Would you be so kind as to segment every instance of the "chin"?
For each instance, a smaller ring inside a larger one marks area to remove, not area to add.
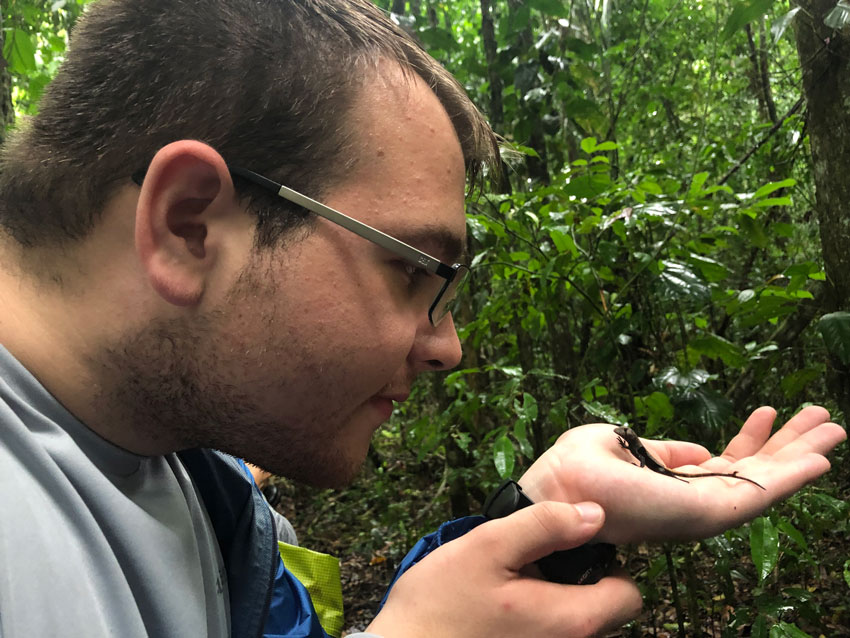
[[[344,450],[334,449],[326,449],[300,453],[291,449],[284,455],[273,452],[262,454],[262,458],[245,456],[246,460],[276,475],[304,484],[323,489],[330,488],[337,489],[349,486],[358,475],[363,465],[369,445],[360,453],[351,447]]]

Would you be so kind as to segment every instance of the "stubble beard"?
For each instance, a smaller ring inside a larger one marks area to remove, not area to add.
[[[257,373],[258,392],[249,395],[234,382],[234,378],[251,367],[238,340],[228,346],[228,324],[232,324],[229,310],[218,310],[203,316],[194,316],[189,324],[181,320],[162,320],[149,323],[138,332],[104,348],[98,360],[103,380],[101,399],[126,427],[143,433],[162,454],[197,447],[213,448],[244,459],[278,475],[319,487],[343,487],[355,478],[364,460],[341,448],[329,423],[338,423],[341,429],[350,416],[342,411],[306,417],[296,423],[285,423],[265,413],[255,397],[264,390],[286,397],[288,390]],[[248,282],[243,281],[230,295],[228,307],[237,308]],[[305,361],[300,374],[321,375],[325,370],[310,370],[310,361]],[[258,290],[249,286],[250,294],[256,298]]]

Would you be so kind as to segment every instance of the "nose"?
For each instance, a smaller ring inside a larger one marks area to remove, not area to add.
[[[451,314],[447,314],[435,327],[426,319],[418,331],[409,355],[412,365],[416,372],[446,370],[456,367],[460,363],[462,354],[461,346]]]

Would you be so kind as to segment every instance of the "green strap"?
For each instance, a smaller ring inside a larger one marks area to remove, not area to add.
[[[295,576],[305,587],[309,593],[323,629],[331,636],[340,637],[343,627],[343,608],[339,560],[335,557],[278,541],[279,553],[287,570]]]

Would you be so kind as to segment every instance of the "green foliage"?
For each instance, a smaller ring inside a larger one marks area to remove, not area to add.
[[[827,350],[837,358],[843,365],[850,366],[850,312],[835,312],[823,316],[820,320],[818,326],[826,344]]]
[[[3,57],[11,77],[12,98],[18,115],[34,113],[44,88],[56,72],[64,57],[69,31],[89,0],[7,0],[2,3]]]
[[[460,81],[506,141],[506,185],[468,201],[468,228],[473,267],[468,301],[455,316],[466,351],[461,369],[423,381],[376,438],[373,473],[353,490],[321,507],[322,521],[358,520],[356,548],[398,558],[421,531],[450,516],[474,512],[501,477],[517,476],[565,429],[591,421],[631,424],[647,435],[684,437],[718,451],[753,407],[772,403],[785,417],[810,400],[834,406],[822,380],[828,365],[850,365],[850,314],[832,311],[810,326],[811,318],[825,313],[819,293],[825,283],[818,229],[811,215],[814,199],[804,118],[790,109],[800,94],[801,65],[790,33],[797,11],[769,0],[651,0],[639,3],[567,3],[554,0],[408,3],[395,19],[414,34]],[[836,635],[834,627],[849,619],[845,590],[824,599],[826,589],[850,583],[850,564],[834,544],[847,533],[847,508],[831,487],[798,496],[745,527],[697,544],[712,560],[704,580],[678,583],[691,611],[725,605],[719,635],[785,636]],[[17,112],[32,113],[46,82],[61,62],[68,30],[85,2],[12,0],[3,4],[4,56],[11,72]],[[634,561],[645,561],[639,580],[649,606],[668,596],[656,581],[670,571],[665,556],[655,549]],[[493,22],[493,42],[482,29],[481,5],[489,6]],[[675,548],[674,567],[694,560],[689,549]],[[768,68],[768,87],[752,62],[754,50]],[[766,92],[779,116],[771,115]]]
[[[489,115],[513,150],[505,154],[511,186],[468,201],[468,225],[474,265],[468,305],[456,316],[466,353],[463,369],[421,386],[392,427],[408,433],[411,450],[421,459],[423,444],[446,463],[448,482],[465,481],[471,511],[501,476],[517,476],[566,428],[595,420],[633,425],[647,435],[695,438],[714,451],[730,438],[751,408],[772,403],[787,417],[804,401],[830,402],[823,385],[827,350],[843,361],[843,324],[827,317],[819,323],[824,340],[804,320],[824,281],[818,234],[808,212],[813,196],[802,118],[793,114],[773,127],[747,44],[751,36],[774,72],[769,90],[777,113],[787,112],[799,93],[799,62],[789,34],[794,15],[770,0],[651,2],[575,6],[556,2],[488,2],[494,25],[494,54],[488,53],[477,2],[445,3],[411,16],[411,26],[429,47],[436,27],[455,41],[432,49]],[[731,605],[736,583],[760,592],[749,606],[740,607],[728,628],[750,626],[754,636],[797,635],[820,626],[813,599],[802,587],[773,590],[779,579],[791,581],[817,565],[811,518],[768,514],[732,538],[723,554],[728,582],[719,577]],[[743,560],[753,566],[746,574],[736,568]],[[789,619],[788,608],[803,615]]]

